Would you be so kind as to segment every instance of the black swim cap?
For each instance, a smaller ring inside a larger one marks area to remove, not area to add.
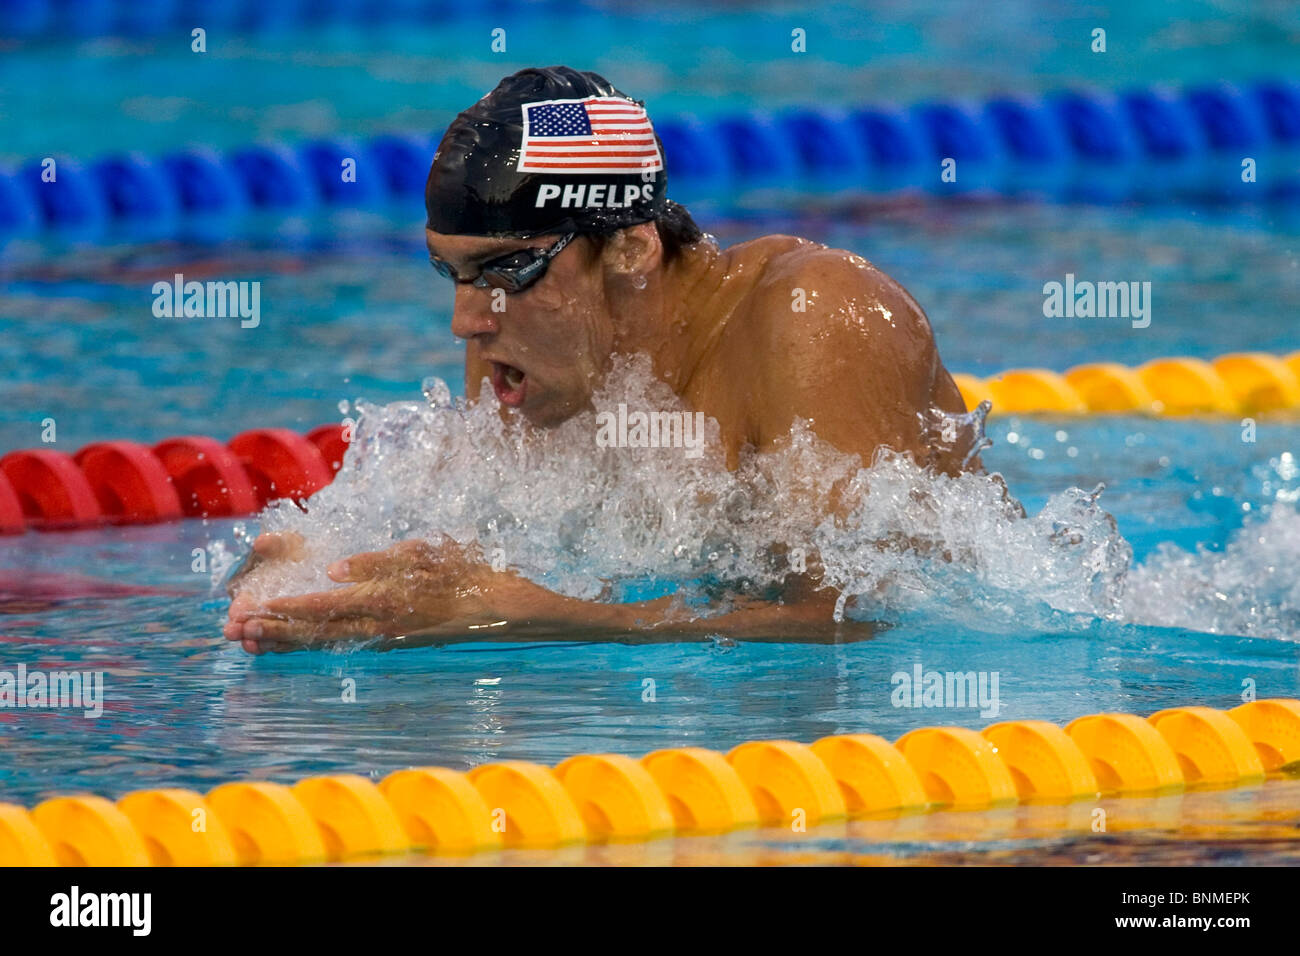
[[[641,103],[630,99],[597,74],[559,67],[525,69],[502,80],[496,88],[454,119],[438,147],[425,185],[428,226],[439,233],[523,238],[555,232],[603,232],[657,219],[665,206],[666,172],[662,146]]]

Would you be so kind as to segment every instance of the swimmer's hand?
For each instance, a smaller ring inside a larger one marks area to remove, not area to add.
[[[300,535],[290,532],[261,534],[255,540],[250,554],[226,582],[226,591],[232,602],[228,612],[229,621],[223,630],[224,635],[230,640],[240,640],[240,628],[234,623],[257,611],[258,603],[248,592],[248,585],[257,578],[260,571],[273,568],[285,562],[299,562],[305,557],[305,542]],[[257,645],[252,642],[244,642],[244,648],[252,653],[257,653]]]
[[[235,596],[224,631],[225,638],[238,642],[251,653],[291,651],[308,644],[380,637],[402,639],[426,637],[440,633],[464,633],[495,626],[507,606],[518,608],[520,602],[508,599],[529,584],[511,571],[498,572],[449,538],[439,544],[408,540],[382,552],[361,553],[327,567],[330,579],[350,586],[329,591],[270,600],[262,605]],[[280,540],[258,549],[265,535],[255,542],[255,552],[265,552],[263,560],[300,560],[303,542]]]
[[[835,593],[797,588],[782,602],[753,601],[721,615],[702,617],[684,615],[671,596],[627,605],[591,602],[554,593],[509,569],[493,570],[476,551],[444,538],[439,544],[409,540],[384,551],[359,554],[326,568],[331,579],[349,586],[302,596],[276,598],[260,605],[236,596],[224,634],[252,654],[291,651],[308,645],[387,637],[394,647],[465,641],[584,639],[636,642],[697,639],[727,635],[749,640],[845,641],[871,637],[877,628],[868,622],[834,621]],[[300,547],[267,545],[271,560],[300,558]]]

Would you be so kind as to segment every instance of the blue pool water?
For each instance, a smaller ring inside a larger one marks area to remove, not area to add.
[[[0,538],[0,666],[105,671],[105,714],[0,710],[0,799],[26,803],[73,789],[112,796],[151,785],[205,788],[236,777],[288,781],[331,770],[379,776],[406,765],[470,766],[507,757],[553,763],[573,753],[695,745],[725,749],[746,739],[868,731],[892,738],[918,725],[989,723],[977,710],[893,707],[893,674],[924,669],[998,672],[1003,718],[1067,719],[1103,710],[1145,713],[1176,704],[1236,705],[1247,681],[1264,697],[1300,697],[1300,540],[1294,519],[1300,422],[1261,418],[1255,442],[1245,442],[1239,421],[994,418],[986,460],[1033,515],[1067,488],[1107,485],[1101,502],[1134,552],[1127,613],[1108,620],[993,595],[982,607],[920,603],[872,641],[832,646],[780,643],[465,645],[384,653],[361,649],[251,658],[219,637],[227,602],[191,564],[193,549],[234,540],[234,522],[219,521]],[[754,51],[755,35],[786,51],[792,15],[772,6],[758,14],[694,12],[676,5],[635,25],[588,12],[590,31],[538,23],[513,31],[509,59],[459,50],[461,35],[485,36],[491,25],[471,18],[445,28],[318,29],[309,36],[231,34],[201,60],[159,38],[9,41],[0,60],[0,112],[7,158],[241,143],[257,137],[436,128],[508,70],[535,60],[579,59],[580,43],[603,51],[584,62],[671,111],[789,102],[911,101],[933,94],[1045,89],[1072,82],[1242,79],[1263,73],[1299,75],[1291,7],[1221,4],[1174,19],[1157,3],[1094,11],[1073,4],[995,5],[974,48],[964,18],[942,2],[926,13],[890,6],[873,16],[825,7],[806,26],[825,43],[803,67]],[[228,436],[257,425],[303,429],[339,418],[338,402],[419,400],[422,378],[436,374],[462,395],[460,348],[450,332],[450,289],[427,268],[417,209],[389,209],[267,224],[236,240],[82,245],[39,239],[10,244],[0,262],[0,451],[38,445],[43,419],[55,418],[61,450],[109,437],[155,441],[177,433]],[[824,208],[755,220],[700,213],[723,243],[784,230],[861,253],[901,281],[928,312],[948,368],[982,375],[1018,365],[1062,369],[1081,362],[1299,348],[1300,216],[1283,204],[1224,208],[923,203],[870,209]],[[150,287],[177,272],[262,281],[263,324],[242,330],[237,321],[154,319]],[[1044,319],[1042,285],[1065,276],[1153,281],[1152,325],[1136,330],[1124,319]],[[1051,38],[1103,23],[1114,38],[1105,71],[1085,51]],[[53,63],[67,64],[63,81],[38,85]],[[355,680],[356,702],[342,701],[346,679]]]
[[[650,112],[711,114],[751,106],[897,104],[933,97],[982,98],[1003,92],[1032,94],[1063,87],[1198,83],[1300,75],[1296,9],[1287,0],[1196,2],[1076,3],[1064,0],[987,5],[979,9],[979,30],[971,32],[971,5],[960,1],[800,4],[595,3],[565,5],[560,15],[531,13],[525,3],[494,6],[490,13],[447,3],[450,14],[424,24],[372,18],[369,26],[334,21],[292,31],[248,31],[221,14],[252,3],[210,4],[189,19],[209,30],[207,54],[191,53],[190,25],[166,35],[77,38],[70,30],[41,39],[0,38],[0,119],[6,130],[0,160],[133,149],[150,153],[191,142],[222,148],[260,138],[296,138],[342,132],[354,136],[389,130],[436,132],[507,73],[530,65],[564,63],[602,72],[646,100]],[[1107,51],[1092,53],[1092,30],[1107,30]],[[492,29],[506,30],[506,52],[492,52]],[[805,30],[806,53],[793,53],[791,32]]]
[[[1202,629],[1068,619],[1038,633],[1005,618],[917,613],[871,642],[829,647],[792,644],[460,646],[389,653],[321,651],[254,660],[219,638],[225,603],[191,567],[192,548],[231,538],[231,521],[153,526],[0,539],[0,640],[10,664],[107,671],[106,714],[93,722],[73,714],[0,712],[3,793],[25,802],[71,788],[114,794],[159,783],[204,787],[235,776],[289,780],[330,769],[379,774],[414,762],[463,767],[504,757],[553,762],[577,751],[639,752],[670,745],[725,747],[757,736],[810,740],[832,732],[868,730],[891,738],[918,724],[989,722],[973,710],[915,711],[890,705],[891,675],[913,668],[999,671],[1004,717],[1061,720],[1100,710],[1147,711],[1190,702],[1232,706],[1249,678],[1263,697],[1300,695],[1294,604],[1294,551],[1266,549],[1238,559],[1274,605],[1267,636],[1249,637],[1248,613],[1225,613]],[[46,414],[59,422],[59,448],[106,436],[154,439],[182,431],[228,435],[267,422],[300,428],[336,418],[339,399],[418,399],[420,378],[437,373],[459,390],[459,355],[449,331],[448,291],[421,260],[417,244],[385,226],[369,236],[292,248],[168,249],[169,261],[215,256],[267,281],[265,323],[254,331],[204,320],[161,326],[150,314],[146,282],[122,279],[164,253],[134,247],[63,255],[12,268],[5,294],[5,446],[31,445]],[[878,223],[833,226],[824,238],[869,256],[900,277],[929,310],[949,367],[985,373],[1005,364],[1057,366],[1105,356],[1132,362],[1168,353],[1210,356],[1232,347],[1286,348],[1297,291],[1287,236],[1243,217],[1193,222],[1128,211],[1117,229],[1103,209],[926,209]],[[1264,507],[1298,486],[1279,462],[1300,438],[1295,422],[1262,419],[1255,444],[1244,444],[1238,422],[1103,417],[1087,419],[994,418],[986,461],[1033,513],[1058,491],[1107,483],[1102,502],[1142,562],[1163,542],[1219,549]],[[1046,263],[1102,275],[1127,262],[1137,273],[1145,249],[1172,277],[1158,284],[1152,326],[1141,331],[1094,318],[1060,329],[1036,314]],[[95,595],[81,578],[156,592]],[[1254,264],[1262,260],[1274,295],[1257,298]],[[342,703],[343,679],[357,680],[357,703]],[[657,703],[641,701],[646,678],[657,682]],[[789,224],[815,236],[819,223]],[[42,316],[61,316],[56,332]]]

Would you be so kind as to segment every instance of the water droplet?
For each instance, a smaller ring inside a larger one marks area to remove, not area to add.
[[[447,408],[451,406],[451,396],[449,388],[444,380],[435,376],[428,376],[422,382],[421,390],[429,405],[434,408]]]

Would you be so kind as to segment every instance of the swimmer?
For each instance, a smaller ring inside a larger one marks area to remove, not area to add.
[[[896,281],[857,255],[791,236],[771,235],[723,249],[701,231],[685,208],[667,198],[665,156],[645,110],[594,73],[555,67],[516,72],[453,121],[434,156],[426,186],[427,248],[436,273],[454,282],[453,333],[466,341],[465,386],[471,403],[488,387],[506,414],[545,430],[587,408],[617,355],[646,354],[654,371],[690,408],[717,420],[729,469],[747,446],[761,453],[789,433],[796,418],[807,419],[817,436],[868,465],[885,446],[949,474],[979,463],[926,441],[922,420],[929,409],[965,413],[963,397],[940,360],[927,317]],[[511,571],[493,571],[479,554],[452,541],[405,541],[383,552],[362,553],[328,567],[328,577],[348,587],[257,603],[240,592],[244,577],[267,563],[304,560],[304,542],[294,534],[259,536],[249,561],[229,585],[233,598],[224,635],[251,653],[291,650],[309,643],[387,637],[404,644],[590,636],[603,639],[660,640],[715,634],[774,639],[846,639],[853,623],[833,623],[834,594],[802,576],[776,601],[754,601],[713,617],[685,619],[670,597],[631,605],[584,601],[552,592]]]

